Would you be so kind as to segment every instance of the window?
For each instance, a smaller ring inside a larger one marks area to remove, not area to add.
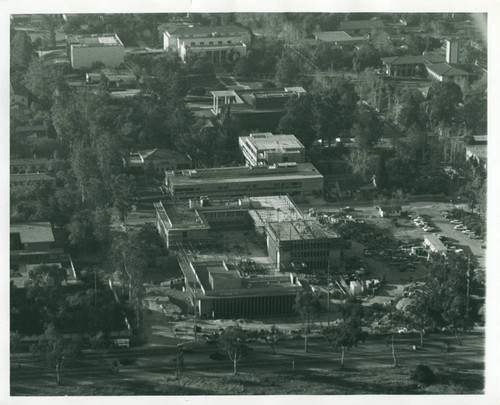
[[[190,45],[193,46],[195,45],[195,42],[191,42]]]
[[[204,45],[205,43],[204,42],[200,42],[200,45]]]
[[[223,41],[218,41],[218,44],[223,44]]]
[[[209,41],[209,45],[213,45],[213,41]]]
[[[233,42],[230,40],[228,40],[227,43],[230,44]]]

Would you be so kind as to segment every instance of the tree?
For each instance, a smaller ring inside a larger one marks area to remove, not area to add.
[[[18,332],[16,331],[12,332],[11,330],[10,335],[10,355],[12,359],[16,358],[17,360],[18,367],[19,369],[21,367],[20,362],[18,357],[17,359],[17,355],[21,342],[22,335]]]
[[[364,341],[364,336],[361,327],[361,321],[364,315],[361,303],[355,299],[351,299],[345,301],[341,308],[341,314],[342,318],[340,323],[336,326],[326,328],[324,333],[335,349],[341,348],[341,366],[343,369],[346,349],[356,346],[359,341]]]
[[[363,45],[357,50],[353,59],[353,67],[356,72],[362,72],[365,68],[370,67],[380,67],[381,63],[380,57],[378,52],[375,48],[370,45]]]
[[[287,112],[281,119],[279,123],[278,130],[279,133],[290,134],[294,134],[307,150],[309,149],[313,142],[316,136],[314,129],[313,98],[311,95],[307,94],[299,97],[292,97],[287,103]]]
[[[62,68],[39,59],[34,59],[29,66],[25,78],[25,83],[27,88],[36,98],[44,110],[45,109],[49,109],[54,101],[56,89],[62,91],[67,89],[67,85],[64,79]]]
[[[357,148],[352,148],[347,158],[346,157],[347,164],[351,169],[353,174],[360,176],[364,180],[368,179],[367,178],[368,171],[370,167],[370,156],[367,150]]]
[[[319,297],[317,294],[310,292],[303,291],[297,294],[294,307],[295,311],[299,314],[303,322],[304,330],[304,350],[307,354],[308,350],[307,342],[308,344],[308,336],[311,326],[314,322],[316,317],[319,313],[321,308]]]
[[[48,325],[44,333],[37,344],[32,346],[31,350],[34,355],[43,359],[52,367],[54,367],[56,375],[56,384],[59,385],[61,380],[61,374],[65,366],[77,357],[82,352],[78,343],[65,341],[62,335],[56,331],[53,325]]]
[[[281,86],[285,86],[295,84],[297,77],[300,72],[299,62],[297,58],[293,56],[288,53],[284,53],[282,57],[279,60],[276,66],[276,82]]]
[[[283,333],[281,330],[274,325],[273,324],[270,330],[262,330],[261,333],[261,339],[265,341],[271,348],[273,356],[275,353],[276,355],[275,348],[276,344],[282,339]]]
[[[219,336],[219,343],[221,347],[227,354],[230,359],[233,363],[233,375],[236,375],[237,371],[237,363],[246,355],[248,348],[246,341],[246,331],[241,328],[236,326],[232,326],[225,329]]]
[[[368,110],[370,111],[359,111],[351,129],[351,135],[355,138],[357,147],[361,149],[368,149],[377,143],[381,138],[383,131],[383,123],[374,111]]]
[[[31,41],[26,32],[22,31],[16,31],[10,45],[10,51],[11,65],[22,68],[27,69],[33,57],[33,47]]]
[[[181,370],[184,365],[184,351],[182,346],[178,346],[177,349],[176,355],[172,360],[173,365],[174,363],[175,370],[175,374],[176,378],[178,378],[180,374]]]
[[[125,229],[126,231],[127,223],[127,218],[129,213],[132,209],[132,200],[134,196],[135,192],[135,182],[134,178],[125,174],[119,174],[114,177],[113,188],[114,206],[118,211],[120,218],[124,223]]]
[[[441,121],[450,126],[457,117],[457,105],[463,101],[463,95],[461,89],[456,83],[450,82],[433,82],[428,90],[427,100],[424,104],[424,108],[430,122],[436,127]]]

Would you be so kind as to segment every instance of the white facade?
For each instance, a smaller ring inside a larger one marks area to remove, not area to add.
[[[94,36],[86,36],[68,38],[68,54],[72,68],[76,69],[89,68],[94,63],[101,62],[108,67],[116,67],[124,63],[124,46],[116,34],[112,35]]]
[[[251,133],[249,136],[239,137],[239,145],[248,166],[264,166],[273,164],[290,162],[305,163],[305,148],[295,136],[283,134],[275,135],[271,133]]]

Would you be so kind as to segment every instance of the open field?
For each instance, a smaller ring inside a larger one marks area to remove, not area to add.
[[[366,342],[346,352],[345,369],[340,369],[339,362],[340,353],[336,352],[322,339],[312,339],[309,353],[303,353],[302,339],[282,341],[277,347],[277,355],[271,355],[269,347],[259,342],[251,343],[249,355],[238,365],[239,375],[232,376],[232,364],[228,359],[214,360],[209,356],[217,351],[216,346],[201,344],[185,351],[185,364],[178,379],[174,375],[174,368],[171,362],[176,349],[175,345],[148,345],[142,348],[117,351],[103,355],[96,353],[88,353],[75,366],[64,371],[61,386],[55,386],[53,371],[25,356],[21,358],[21,368],[17,368],[16,363],[11,364],[11,395],[233,395],[237,394],[254,395],[297,394],[324,395],[375,394],[481,394],[484,386],[484,335],[481,331],[464,334],[462,346],[455,346],[453,336],[433,334],[425,337],[424,349],[413,351],[410,346],[418,341],[418,335],[398,335],[396,339],[396,351],[399,367],[393,368],[389,347],[384,336],[370,336]],[[428,386],[411,381],[410,373],[417,364],[427,364],[436,373],[436,383]],[[111,362],[116,359],[121,363],[118,373],[111,373]],[[447,341],[454,346],[452,351],[443,350]]]

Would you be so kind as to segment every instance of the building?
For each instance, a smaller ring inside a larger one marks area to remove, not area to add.
[[[96,84],[103,83],[107,88],[116,89],[128,89],[137,87],[138,83],[137,78],[130,69],[124,69],[106,68],[94,73],[92,72],[86,73],[86,82],[89,84]]]
[[[215,64],[220,64],[246,56],[248,46],[251,38],[250,33],[247,29],[235,25],[221,26],[210,26],[206,27],[190,25],[184,25],[178,24],[167,27],[163,35],[164,49],[170,52],[176,52],[184,63],[190,55],[196,55],[208,57]]]
[[[332,269],[340,264],[340,248],[341,240],[338,234],[334,232],[321,227],[318,221],[314,220],[289,220],[285,221],[268,223],[266,229],[268,255],[280,270],[287,270],[300,269],[304,267],[310,271],[327,269],[330,265]]]
[[[467,86],[468,83],[469,73],[464,70],[452,65],[449,63],[439,63],[435,64],[430,64],[426,66],[429,76],[435,80],[442,82],[451,82],[455,83],[461,87],[462,89]]]
[[[166,171],[175,171],[189,169],[192,167],[192,161],[189,156],[173,151],[167,149],[155,148],[131,153],[128,155],[122,157],[123,163],[125,168],[131,171],[142,171],[148,166],[153,168],[156,173],[163,173]]]
[[[435,235],[426,235],[424,238],[424,245],[432,252],[437,253],[442,255],[446,255],[447,249],[446,247],[440,239]]]
[[[159,233],[165,242],[167,248],[173,248],[180,247],[184,244],[196,244],[205,242],[208,238],[210,230],[222,229],[226,230],[237,229],[241,230],[253,227],[256,232],[264,236],[266,223],[286,219],[303,219],[303,215],[293,201],[287,195],[277,196],[253,197],[213,201],[206,198],[192,199],[187,202],[180,202],[172,203],[160,202],[154,203],[157,215],[156,225]]]
[[[212,91],[213,103],[211,113],[217,117],[223,118],[228,115],[236,117],[240,120],[243,128],[250,130],[257,128],[261,131],[272,131],[276,129],[281,118],[286,114],[288,101],[293,97],[299,97],[307,92],[301,86],[276,89],[223,90],[217,91]]]
[[[186,289],[192,298],[192,302],[196,308],[197,313],[202,316],[216,318],[234,318],[277,315],[290,315],[294,313],[293,308],[296,296],[303,288],[302,284],[294,274],[275,272],[266,275],[244,276],[238,269],[238,265],[219,259],[201,261],[189,260],[180,262],[182,271],[184,275]]]
[[[60,268],[64,269],[66,276],[65,285],[75,283],[77,278],[75,269],[72,261],[70,255],[57,245],[52,226],[49,222],[38,222],[34,223],[10,224],[10,280],[19,288],[23,288],[29,279],[29,273],[36,270],[41,265],[54,265]]]
[[[43,158],[25,158],[21,159],[10,159],[10,173],[14,174],[31,173],[36,173],[43,172],[47,171],[51,163],[51,160]]]
[[[344,21],[340,22],[339,26],[339,30],[342,31],[351,36],[372,35],[380,32],[385,30],[385,25],[382,20],[375,19],[370,20]]]
[[[305,163],[305,148],[295,136],[282,134],[276,135],[268,132],[266,133],[250,133],[250,136],[239,137],[239,146],[246,160],[246,164],[250,166],[265,166],[277,163],[284,163],[288,162]]]
[[[343,31],[322,31],[318,32],[312,32],[316,40],[333,44],[341,48],[344,46],[354,46],[368,43],[368,36],[359,36],[353,37]]]
[[[385,73],[389,76],[400,77],[418,76],[422,76],[426,74],[425,63],[427,59],[424,55],[406,55],[404,56],[394,56],[381,58],[384,68]]]
[[[197,169],[178,171],[166,171],[166,190],[175,199],[199,198],[201,196],[207,196],[212,199],[216,198],[245,197],[287,194],[293,197],[323,196],[323,177],[311,163],[279,163],[272,165],[259,167],[253,166],[227,167],[203,169]]]
[[[116,34],[95,34],[91,35],[67,35],[67,54],[73,69],[78,69],[89,68],[95,63],[100,62],[109,67],[116,67],[124,63],[124,45]]]
[[[16,127],[14,131],[15,135],[21,137],[25,137],[29,138],[30,137],[34,138],[43,137],[47,137],[49,133],[49,126],[41,124],[39,125],[28,125]]]
[[[379,215],[381,218],[398,217],[401,215],[402,208],[401,205],[380,205],[382,206],[378,207]]]
[[[40,185],[45,184],[51,186],[56,186],[56,178],[50,176],[44,173],[26,173],[22,174],[10,174],[10,187],[19,186],[23,186]]]

